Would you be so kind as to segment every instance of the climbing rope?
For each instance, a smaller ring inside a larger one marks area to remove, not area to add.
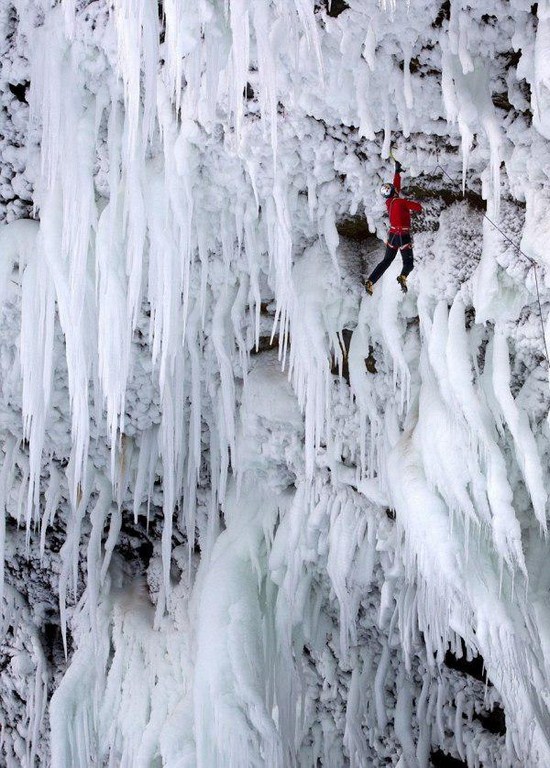
[[[547,343],[544,322],[542,305],[539,288],[538,273],[537,271],[539,266],[536,261],[529,256],[507,235],[503,231],[486,213],[482,213],[484,217],[530,264],[529,269],[533,268],[537,300],[539,310],[539,314],[541,326],[542,337],[547,365],[550,367],[550,358]],[[456,185],[458,182],[451,177],[439,163],[434,169],[434,173],[438,168],[452,183]],[[464,188],[463,195],[464,197]]]

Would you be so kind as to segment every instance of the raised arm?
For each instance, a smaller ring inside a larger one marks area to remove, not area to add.
[[[401,189],[401,177],[399,172],[395,172],[393,180],[393,185],[397,193],[399,194]]]
[[[393,184],[397,194],[399,194],[401,190],[401,173],[403,169],[402,165],[399,161],[395,160],[395,171],[394,175]]]

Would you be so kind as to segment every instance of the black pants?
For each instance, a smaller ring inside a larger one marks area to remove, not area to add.
[[[376,267],[369,278],[370,282],[376,283],[392,263],[399,249],[400,250],[403,262],[401,274],[406,277],[413,270],[413,253],[411,236],[409,232],[400,234],[398,233],[389,233],[386,245],[386,250],[384,258]]]

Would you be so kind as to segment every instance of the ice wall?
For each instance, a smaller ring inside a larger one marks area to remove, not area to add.
[[[4,551],[1,741],[6,765],[241,766],[428,766],[445,753],[469,766],[546,766],[550,755],[548,696],[548,368],[544,340],[550,286],[546,271],[547,149],[546,5],[519,2],[450,3],[283,0],[65,2],[54,4],[18,0],[1,8],[1,131],[0,334],[2,462],[0,543]],[[381,254],[386,223],[377,187],[391,176],[390,147],[407,166],[409,191],[425,203],[415,243],[416,267],[406,299],[396,289],[396,263],[367,299],[361,281]],[[450,652],[483,657],[490,687],[443,663]],[[507,726],[489,724],[500,706]]]

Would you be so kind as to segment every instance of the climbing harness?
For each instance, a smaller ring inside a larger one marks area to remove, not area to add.
[[[482,213],[484,217],[530,264],[529,269],[533,268],[537,300],[539,310],[539,314],[541,326],[542,337],[547,365],[550,367],[550,356],[549,356],[545,330],[542,305],[540,296],[538,276],[537,270],[539,266],[536,261],[529,256],[507,235],[503,231],[486,213]],[[432,173],[439,169],[452,183],[456,185],[458,182],[451,177],[439,163],[434,169]],[[463,196],[465,194],[463,188]]]

